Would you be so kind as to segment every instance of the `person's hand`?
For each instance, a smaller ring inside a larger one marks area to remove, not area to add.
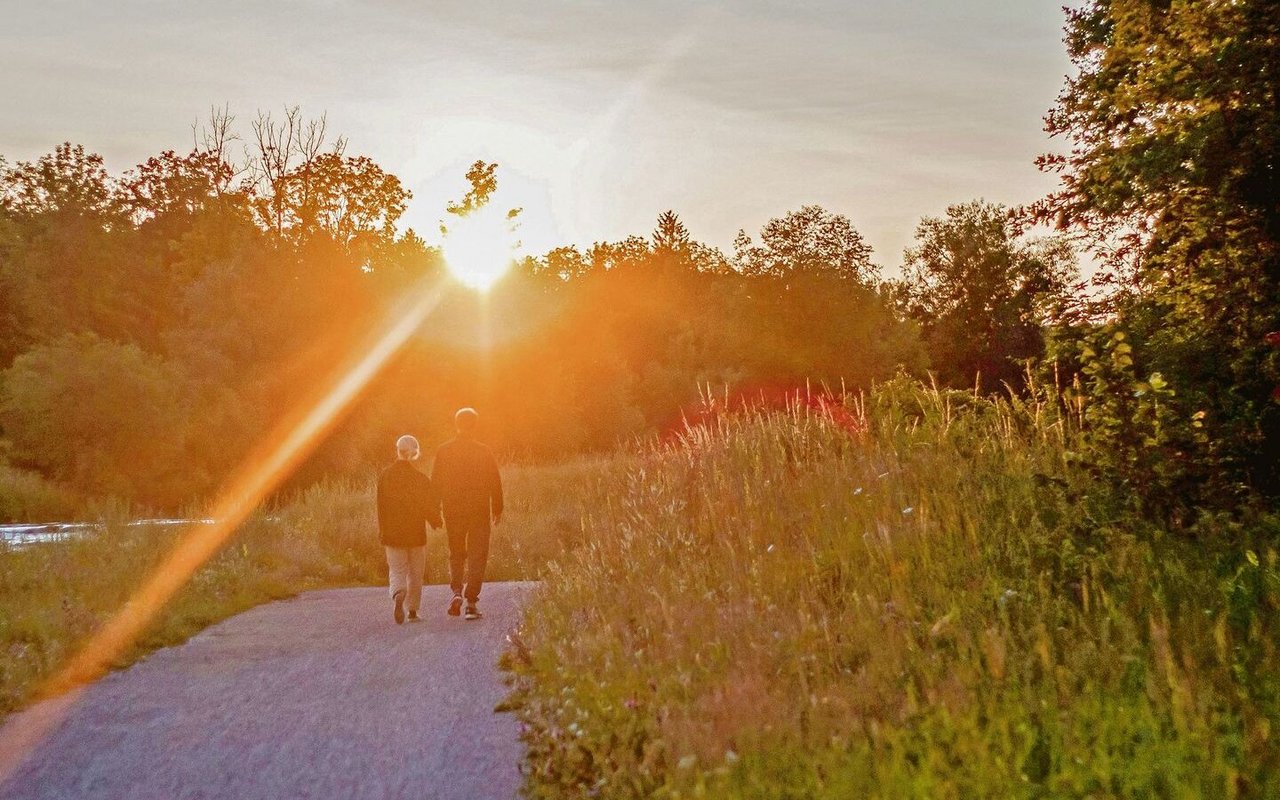
[[[501,522],[502,516],[502,512],[494,512],[492,515],[492,521],[495,526]]]

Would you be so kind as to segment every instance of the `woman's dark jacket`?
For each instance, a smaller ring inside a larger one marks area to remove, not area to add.
[[[426,541],[426,527],[429,523],[434,527],[439,526],[438,518],[431,508],[431,480],[412,466],[411,462],[402,459],[396,461],[381,474],[377,486],[377,507],[380,538],[382,545],[401,548],[424,546]]]

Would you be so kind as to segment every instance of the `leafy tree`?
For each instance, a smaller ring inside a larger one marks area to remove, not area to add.
[[[122,202],[137,222],[175,214],[191,217],[206,209],[209,204],[233,193],[232,183],[237,171],[219,153],[196,150],[182,157],[169,150],[150,158],[125,176],[120,191]]]
[[[0,423],[11,441],[14,461],[35,467],[91,495],[127,498],[144,503],[170,506],[207,487],[194,472],[200,468],[183,458],[187,419],[181,399],[183,379],[174,367],[132,345],[113,342],[90,333],[70,334],[20,355],[9,369],[0,374]]]
[[[916,244],[905,252],[903,287],[909,312],[921,325],[933,368],[945,383],[955,386],[973,386],[976,379],[987,392],[1005,385],[1018,386],[1027,360],[1040,356],[1044,349],[1043,329],[1057,301],[1064,296],[1074,272],[1073,254],[1061,239],[1029,243],[1017,241],[1010,215],[1005,207],[980,201],[950,206],[943,217],[925,217],[916,228]]]
[[[1277,380],[1277,354],[1264,343],[1264,335],[1280,327],[1280,105],[1277,100],[1280,71],[1280,4],[1267,0],[1204,3],[1149,0],[1095,0],[1068,12],[1066,44],[1077,70],[1046,119],[1048,132],[1071,142],[1068,154],[1041,157],[1041,167],[1061,175],[1061,190],[1032,208],[1037,218],[1080,232],[1110,267],[1106,280],[1116,289],[1104,311],[1128,330],[1140,373],[1160,373],[1170,386],[1173,419],[1183,426],[1203,417],[1208,446],[1179,454],[1184,468],[1201,476],[1206,495],[1234,493],[1230,485],[1242,481],[1279,491],[1280,408],[1268,397]]]
[[[495,163],[487,163],[482,160],[476,160],[464,175],[470,186],[461,201],[447,203],[446,212],[459,216],[464,216],[477,210],[487,204],[497,188],[497,179],[496,172],[499,165]]]
[[[20,162],[0,175],[0,190],[9,238],[8,254],[0,267],[9,295],[6,299],[15,305],[12,324],[26,343],[48,340],[67,332],[94,330],[119,339],[130,339],[139,319],[147,317],[147,309],[131,295],[131,286],[148,266],[129,257],[132,226],[119,198],[117,182],[107,173],[100,155],[86,152],[82,146],[65,143],[33,162]]]
[[[652,246],[647,238],[633,235],[617,242],[596,242],[587,250],[586,257],[593,271],[604,271],[622,268],[642,267],[648,263],[652,255]]]
[[[349,157],[334,153],[323,153],[283,177],[276,189],[282,193],[285,217],[299,236],[322,232],[348,249],[360,243],[369,246],[387,245],[394,240],[396,223],[405,210],[410,194],[395,176],[388,174],[368,157]]]
[[[784,278],[798,274],[827,274],[869,286],[875,281],[876,269],[871,260],[872,249],[844,215],[829,212],[817,205],[806,205],[781,217],[770,220],[761,230],[758,245],[742,230],[735,239],[735,260],[742,271],[748,274]]]
[[[0,196],[7,212],[17,218],[29,219],[46,214],[60,214],[66,216],[97,217],[117,222],[121,210],[117,200],[116,183],[107,172],[100,155],[86,152],[82,145],[73,145],[69,142],[58,145],[53,152],[33,162],[22,162],[0,174]]]

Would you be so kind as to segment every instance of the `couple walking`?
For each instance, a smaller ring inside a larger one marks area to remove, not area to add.
[[[380,538],[386,552],[395,623],[404,623],[406,610],[410,621],[417,621],[421,600],[427,525],[434,529],[445,525],[448,541],[452,597],[447,614],[458,617],[466,600],[465,619],[474,621],[482,616],[478,604],[489,547],[491,525],[500,522],[503,509],[502,486],[496,462],[489,449],[474,438],[479,415],[472,409],[464,408],[455,413],[456,436],[437,450],[430,478],[411,464],[420,457],[419,442],[411,435],[402,436],[396,441],[397,460],[381,474],[377,487],[377,507]]]

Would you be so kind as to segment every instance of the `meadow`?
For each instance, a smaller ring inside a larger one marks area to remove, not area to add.
[[[209,625],[264,602],[286,598],[308,589],[381,584],[385,579],[386,564],[377,537],[371,482],[325,482],[254,516],[163,610],[141,639],[114,666],[123,667],[158,648],[180,643]],[[9,548],[0,543],[0,716],[29,702],[41,683],[70,656],[76,647],[127,601],[144,576],[167,555],[180,528],[127,525],[128,517],[119,511],[98,533],[64,541]],[[495,529],[488,577],[493,580],[534,579],[581,528],[577,507],[569,497],[596,464],[588,459],[560,466],[531,467],[511,466],[503,470],[509,498],[508,520]],[[442,531],[431,531],[428,542],[427,583],[447,583],[447,548]],[[447,590],[427,588],[424,601],[427,608],[447,602]],[[187,516],[200,517],[199,508]]]
[[[1207,516],[1176,532],[1134,515],[1112,487],[1099,484],[1078,448],[1078,413],[1051,392],[1033,392],[1031,400],[990,400],[900,379],[834,409],[798,397],[787,409],[722,415],[673,441],[638,449],[614,472],[595,472],[581,493],[583,532],[572,550],[551,565],[506,662],[515,688],[509,703],[525,721],[530,798],[1273,797],[1280,795],[1280,678],[1276,651],[1280,580],[1275,545],[1280,519],[1262,512]]]
[[[509,512],[496,536],[490,578],[543,580],[503,661],[512,692],[504,705],[523,721],[528,794],[532,798],[1267,797],[1280,795],[1280,692],[1275,619],[1280,603],[1279,518],[1261,511],[1204,516],[1178,531],[1139,516],[1091,471],[1080,446],[1078,410],[1037,389],[1026,399],[989,399],[900,379],[841,402],[794,394],[784,407],[709,414],[677,435],[558,465],[506,467]],[[311,588],[378,584],[385,576],[366,482],[323,484],[256,516],[168,607],[120,666],[251,606]],[[167,550],[175,531],[113,523],[97,536],[0,552],[0,711],[18,708],[82,639],[116,609]],[[427,582],[445,580],[444,544],[438,531],[431,537]]]

